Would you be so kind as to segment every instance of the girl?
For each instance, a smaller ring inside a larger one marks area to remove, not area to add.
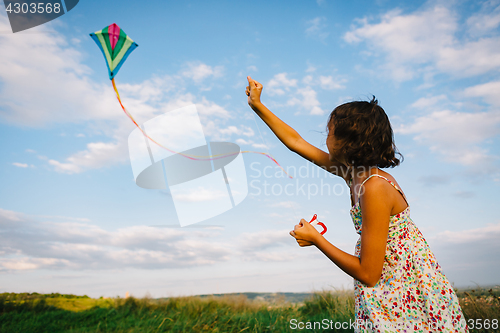
[[[393,132],[387,115],[374,98],[369,102],[352,102],[337,106],[330,115],[327,124],[328,136],[326,142],[328,154],[305,141],[296,131],[282,121],[260,102],[263,85],[249,77],[246,91],[249,105],[289,149],[297,154],[345,180],[350,189],[352,207],[350,211],[356,231],[360,236],[355,248],[355,255],[348,254],[331,244],[312,226],[303,219],[290,233],[301,247],[314,245],[342,270],[354,278],[355,296],[356,332],[467,332],[465,321],[456,296],[451,285],[447,280],[423,236],[409,216],[410,209],[405,196],[396,180],[388,173],[379,169],[399,165],[398,153],[393,141]]]

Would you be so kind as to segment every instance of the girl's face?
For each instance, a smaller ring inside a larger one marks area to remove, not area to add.
[[[333,162],[339,162],[342,164],[347,165],[347,164],[344,157],[339,149],[339,145],[337,140],[335,138],[333,132],[334,134],[334,125],[332,124],[329,129],[328,134],[326,141],[327,148],[329,152],[329,160]]]

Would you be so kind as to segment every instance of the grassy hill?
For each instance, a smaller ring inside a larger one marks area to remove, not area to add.
[[[313,293],[289,293],[285,292],[269,293],[263,293],[248,292],[244,293],[237,293],[217,294],[199,295],[194,297],[204,298],[231,297],[238,297],[242,296],[251,301],[262,301],[274,304],[289,303],[303,303],[307,298],[311,298],[313,295]],[[161,298],[158,300],[165,299],[169,299],[167,298]]]
[[[335,324],[354,320],[354,300],[352,292],[324,292],[313,293],[249,293],[223,294],[155,299],[148,298],[138,299],[132,297],[126,298],[95,299],[84,296],[53,294],[21,293],[0,293],[0,332],[170,332],[353,332],[352,329],[335,328]],[[489,330],[471,330],[471,332],[500,332],[491,326],[492,320],[500,320],[500,287],[460,290],[458,294],[466,319],[480,320],[484,324],[488,320],[490,324]],[[291,329],[301,322],[312,329]]]

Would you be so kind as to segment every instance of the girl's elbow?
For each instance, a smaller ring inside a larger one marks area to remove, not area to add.
[[[368,287],[373,287],[377,284],[380,279],[381,275],[381,273],[377,274],[368,274],[361,280],[359,281],[361,282]]]
[[[368,283],[365,283],[366,286],[371,288],[375,286],[378,283],[379,279],[376,280],[368,281],[366,282]]]

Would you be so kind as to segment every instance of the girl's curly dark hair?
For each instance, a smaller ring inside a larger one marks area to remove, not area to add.
[[[339,149],[344,156],[346,161],[353,166],[366,166],[364,167],[376,166],[381,168],[394,167],[398,165],[403,161],[403,157],[396,148],[392,129],[389,119],[382,107],[378,106],[378,102],[373,95],[371,102],[363,101],[356,101],[343,104],[335,108],[330,114],[327,125],[327,131],[329,132],[333,125],[333,134],[340,147]],[[396,158],[396,154],[400,155],[400,159]]]

